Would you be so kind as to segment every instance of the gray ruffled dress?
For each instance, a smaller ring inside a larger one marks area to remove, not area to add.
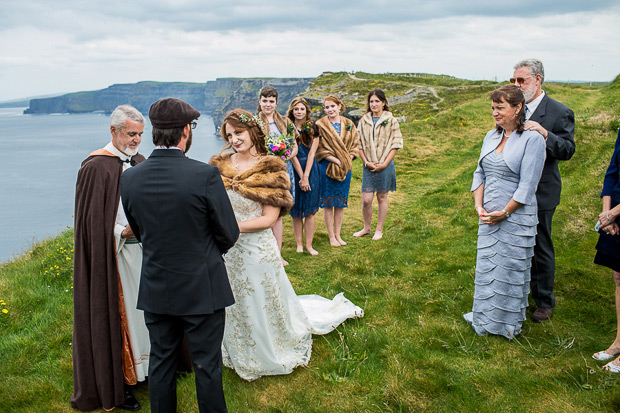
[[[499,154],[493,149],[481,158],[477,174],[482,174],[484,187],[483,207],[487,212],[500,211],[505,208],[511,198],[525,205],[516,210],[506,219],[494,225],[489,225],[479,222],[473,310],[463,316],[470,323],[478,335],[494,334],[504,336],[511,339],[521,331],[522,324],[525,319],[528,301],[531,261],[534,249],[537,223],[537,203],[534,194],[542,169],[545,157],[544,142],[541,137],[529,143],[530,148],[525,148],[524,156],[519,164],[520,174],[510,169],[503,157],[510,148],[507,144],[503,153]],[[475,176],[473,190],[478,187]],[[524,137],[516,134],[515,141]],[[523,182],[524,178],[531,182]]]

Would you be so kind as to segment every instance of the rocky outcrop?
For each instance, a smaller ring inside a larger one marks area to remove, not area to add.
[[[227,112],[236,108],[241,108],[249,111],[254,114],[257,110],[259,94],[261,89],[267,85],[275,87],[278,92],[278,105],[277,109],[281,114],[285,114],[292,99],[307,89],[314,78],[255,78],[249,79],[226,78],[207,82],[205,93],[205,102],[209,108],[208,113],[213,116],[215,125],[220,125]]]

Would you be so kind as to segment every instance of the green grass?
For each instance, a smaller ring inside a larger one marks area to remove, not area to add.
[[[350,245],[340,248],[330,248],[320,212],[314,245],[321,255],[296,254],[289,218],[285,220],[284,256],[290,261],[287,271],[298,294],[315,293],[330,297],[341,291],[365,310],[365,318],[349,321],[327,336],[315,338],[311,364],[286,376],[264,378],[248,384],[229,369],[224,372],[225,391],[230,412],[262,411],[287,412],[524,411],[547,412],[584,411],[613,411],[620,408],[620,386],[617,376],[603,371],[590,355],[607,347],[613,339],[616,325],[611,271],[592,264],[597,235],[592,228],[599,212],[602,180],[613,149],[620,112],[620,81],[605,88],[552,84],[545,86],[550,96],[568,104],[576,113],[576,152],[572,160],[561,163],[563,195],[553,223],[557,255],[556,294],[558,303],[552,321],[541,325],[525,321],[521,335],[512,341],[496,336],[478,337],[461,317],[472,305],[477,221],[469,188],[484,133],[493,127],[487,95],[497,85],[442,77],[423,79],[401,75],[375,75],[356,73],[358,81],[340,73],[318,78],[313,88],[329,88],[339,82],[354,82],[359,91],[373,89],[379,81],[397,91],[403,83],[431,84],[447,104],[436,109],[403,106],[405,146],[397,155],[398,192],[390,194],[390,207],[383,240],[376,242],[349,236],[362,227],[360,208],[361,165],[355,162],[349,208],[345,213],[343,233]],[[71,360],[72,305],[71,288],[72,232],[34,246],[32,251],[0,267],[0,306],[9,312],[0,314],[0,353],[3,361],[0,384],[0,411],[71,411],[68,401],[72,391]],[[193,377],[189,374],[179,379],[179,412],[197,411]],[[148,412],[147,386],[139,386],[137,396]],[[344,103],[355,103],[357,98],[348,93]]]

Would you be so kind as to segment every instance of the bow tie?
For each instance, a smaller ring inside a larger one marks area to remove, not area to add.
[[[131,166],[135,166],[136,164],[132,157],[130,158],[125,160],[121,160],[119,157],[119,162],[122,163],[130,163]]]

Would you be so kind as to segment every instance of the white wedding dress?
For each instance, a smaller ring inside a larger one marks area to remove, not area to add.
[[[241,233],[237,242],[225,256],[227,270],[236,303],[226,309],[226,322],[222,348],[224,365],[235,370],[241,378],[251,381],[266,375],[288,374],[297,366],[308,364],[312,348],[312,334],[327,334],[348,318],[363,317],[363,310],[348,300],[340,293],[332,301],[317,295],[297,296],[282,265],[276,241],[271,228],[254,233]],[[229,188],[228,194],[238,222],[262,216],[262,204],[243,197]]]

